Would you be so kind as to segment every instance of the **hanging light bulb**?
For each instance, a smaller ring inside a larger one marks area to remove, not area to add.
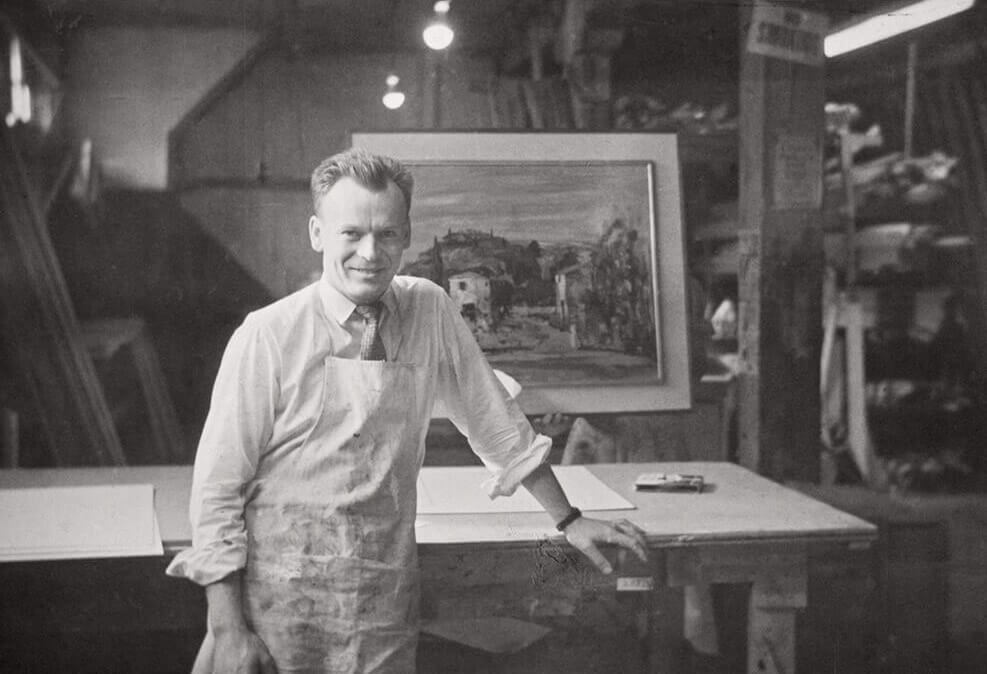
[[[454,32],[447,22],[446,17],[450,9],[450,2],[447,0],[439,0],[434,5],[435,16],[432,22],[423,30],[423,38],[427,46],[434,50],[443,50],[449,47],[453,40],[454,36]]]
[[[387,87],[386,91],[382,98],[383,105],[391,110],[395,110],[401,107],[405,101],[405,94],[398,89],[397,86],[400,80],[398,76],[390,73],[385,80]]]

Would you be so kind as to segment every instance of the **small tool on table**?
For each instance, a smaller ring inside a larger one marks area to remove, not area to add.
[[[703,475],[670,473],[642,473],[635,479],[635,489],[642,490],[675,491],[682,490],[695,491],[700,494],[704,487]]]

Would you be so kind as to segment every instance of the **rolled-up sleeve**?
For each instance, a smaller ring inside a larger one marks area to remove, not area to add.
[[[192,547],[178,554],[166,570],[169,575],[187,578],[201,585],[210,584],[245,566],[247,542],[244,520],[245,489],[256,472],[259,456],[271,437],[279,389],[280,355],[269,332],[249,317],[234,333],[224,353],[214,386],[209,410],[196,455],[189,510],[193,536]]]
[[[546,460],[551,447],[551,438],[536,433],[516,402],[497,378],[468,327],[451,300],[443,293],[439,310],[440,318],[438,327],[444,355],[439,368],[438,395],[439,407],[467,439],[473,451],[494,475],[484,485],[491,498],[511,495],[524,478]]]

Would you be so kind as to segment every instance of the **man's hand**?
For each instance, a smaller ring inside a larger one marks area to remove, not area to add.
[[[248,626],[242,611],[241,571],[237,571],[228,575],[222,579],[206,586],[209,628],[201,654],[212,654],[211,665],[207,662],[200,668],[201,653],[192,672],[208,671],[214,674],[277,674],[277,668],[265,644]]]
[[[254,633],[246,629],[231,629],[221,631],[214,635],[215,645],[212,673],[217,674],[277,674],[277,668],[267,648],[261,639]]]
[[[531,422],[533,428],[537,433],[545,435],[555,440],[556,437],[569,432],[573,424],[573,420],[569,417],[560,413],[548,413],[539,418],[532,419]]]
[[[643,562],[647,562],[646,542],[643,531],[626,519],[609,521],[580,517],[566,527],[564,533],[569,543],[579,550],[587,557],[605,574],[612,573],[612,566],[596,546],[599,544],[610,544],[622,547],[634,553]]]

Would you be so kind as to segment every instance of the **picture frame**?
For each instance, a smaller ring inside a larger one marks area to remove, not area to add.
[[[519,401],[526,414],[557,412],[575,414],[682,410],[692,405],[680,171],[675,133],[588,133],[412,131],[352,132],[351,145],[396,158],[409,168],[416,181],[411,208],[412,240],[399,272],[428,277],[441,284],[456,302],[493,366],[523,385]]]

